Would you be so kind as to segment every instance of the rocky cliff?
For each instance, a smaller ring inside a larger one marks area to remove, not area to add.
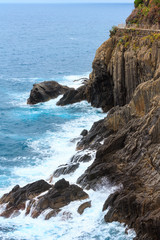
[[[106,222],[118,221],[127,224],[136,230],[137,236],[136,240],[158,240],[160,235],[160,202],[159,200],[160,192],[160,110],[160,78],[154,79],[147,82],[140,84],[137,88],[130,103],[122,107],[116,107],[111,110],[105,119],[96,123],[87,135],[83,138],[79,144],[80,148],[98,148],[95,161],[76,182],[84,187],[95,189],[97,183],[103,183],[105,178],[109,179],[112,184],[121,185],[120,189],[109,197],[104,204],[103,210],[109,209],[105,217]],[[100,144],[103,139],[104,143]]]
[[[156,29],[160,29],[160,1],[158,0],[135,0],[134,2],[135,8],[132,12],[130,16],[127,18],[126,22],[129,26],[134,24],[137,27],[146,28],[144,29],[149,28]]]
[[[89,168],[77,179],[77,183],[84,188],[89,188],[96,189],[97,184],[104,184],[104,179],[109,180],[113,184],[120,186],[119,190],[109,196],[104,204],[103,211],[108,210],[105,216],[105,222],[118,221],[127,224],[130,228],[134,228],[137,234],[136,240],[159,240],[160,236],[160,32],[155,30],[146,29],[125,29],[113,28],[110,39],[103,43],[97,51],[92,65],[93,69],[89,79],[84,85],[77,89],[65,89],[65,95],[59,100],[58,105],[72,104],[79,101],[86,100],[91,103],[93,107],[100,107],[105,111],[109,111],[107,117],[93,124],[89,132],[84,131],[83,136],[77,146],[77,150],[89,149],[97,150],[96,158]],[[48,202],[53,201],[51,215],[55,215],[55,197],[59,196],[57,205],[63,206],[76,199],[69,190],[74,186],[67,184],[66,193],[62,187],[52,186],[45,183],[45,187],[51,190],[34,205],[35,208],[39,215],[44,208],[39,208],[41,201],[48,207]],[[2,216],[10,216],[16,208],[21,209],[21,205],[17,205],[17,195],[20,200],[19,204],[31,199],[27,197],[32,191],[32,196],[36,196],[42,192],[38,183],[38,194],[37,194],[37,187],[31,191],[33,185],[28,185],[23,188],[17,187],[0,199],[0,203],[4,203],[11,208],[9,214],[6,208]],[[54,172],[54,177],[66,174],[76,170],[79,166],[79,162],[88,161],[89,156],[85,156],[83,160],[75,155],[71,160],[72,166],[68,165],[62,166]],[[82,198],[89,197],[79,187],[75,187],[78,192],[82,192]],[[69,200],[62,202],[62,198],[69,194]],[[44,101],[51,99],[48,94]],[[43,200],[47,198],[47,204]],[[60,184],[64,183],[64,179]]]
[[[132,29],[116,29],[111,33],[112,37],[107,41],[101,45],[101,47],[97,50],[95,58],[93,62],[93,70],[90,75],[90,79],[87,86],[86,91],[86,97],[89,102],[95,107],[102,107],[106,111],[112,107],[117,105],[122,106],[130,101],[133,95],[134,91],[139,84],[152,79],[157,72],[160,66],[160,33],[152,31],[148,31]]]
[[[160,203],[159,199],[160,193],[160,123],[160,34],[158,31],[138,29],[122,29],[114,28],[111,33],[111,38],[101,45],[97,51],[93,64],[93,70],[87,83],[83,88],[83,97],[95,107],[102,107],[104,111],[110,110],[106,118],[94,124],[88,134],[84,136],[77,146],[78,151],[86,148],[97,149],[97,153],[95,161],[77,181],[83,188],[91,188],[96,189],[97,184],[103,184],[105,177],[113,184],[121,186],[120,189],[109,197],[104,204],[103,210],[109,209],[105,217],[106,222],[117,221],[128,224],[129,227],[134,228],[137,234],[136,240],[159,240],[160,232]]]

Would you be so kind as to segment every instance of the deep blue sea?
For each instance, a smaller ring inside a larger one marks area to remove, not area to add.
[[[26,102],[33,84],[46,80],[55,80],[63,84],[76,87],[79,83],[77,79],[88,76],[92,69],[92,63],[96,50],[109,36],[109,31],[113,25],[123,23],[133,8],[133,4],[30,4],[0,4],[0,122],[0,196],[12,189],[17,183],[21,186],[40,179],[48,180],[50,176],[59,165],[67,163],[75,152],[75,143],[72,139],[79,137],[82,130],[90,128],[94,122],[106,116],[101,110],[93,108],[87,103],[83,102],[63,107],[56,106],[57,99],[29,107]],[[72,212],[73,219],[63,220],[61,212],[56,218],[45,221],[43,215],[37,219],[33,219],[29,216],[25,217],[23,211],[18,217],[9,219],[0,218],[0,240],[7,240],[94,240],[133,240],[134,232],[125,235],[125,228],[118,223],[104,224],[104,214],[101,210],[104,202],[109,194],[114,191],[115,187],[108,186],[100,189],[96,192],[90,190],[88,192],[92,201],[92,207],[86,210],[82,216],[77,215],[77,209],[80,203],[74,202],[62,210]],[[79,169],[73,174],[64,177],[72,183],[75,183],[77,179],[92,162],[81,164]],[[96,153],[92,152],[93,158]]]

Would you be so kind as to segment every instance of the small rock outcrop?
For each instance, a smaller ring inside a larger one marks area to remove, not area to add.
[[[86,95],[85,93],[86,85],[82,85],[82,86],[76,89],[71,89],[65,93],[61,99],[57,102],[57,105],[63,106],[66,105],[71,104],[85,100],[86,100]]]
[[[76,154],[71,158],[69,163],[64,165],[60,165],[54,172],[51,176],[50,181],[52,181],[53,177],[56,178],[62,175],[66,175],[72,173],[74,173],[79,167],[81,162],[87,162],[91,161],[92,157],[91,154],[87,153],[85,154],[81,154],[80,150],[77,154]]]
[[[63,94],[67,92],[69,89],[69,87],[61,85],[58,83],[54,81],[47,81],[43,82],[36,84],[33,85],[33,88],[30,93],[30,96],[27,101],[27,104],[36,104],[41,102],[45,102],[51,99],[57,98],[58,96]]]
[[[87,201],[89,202],[86,202],[80,205],[77,211],[78,211],[79,215],[80,214],[81,216],[86,208],[90,208],[91,206],[91,201]]]
[[[26,201],[29,200],[34,199],[35,197],[48,190],[51,188],[51,185],[44,181],[45,180],[40,180],[33,183],[27,185],[21,188],[19,187],[21,186],[17,185],[7,194],[4,194],[0,200],[0,204],[7,204],[5,209],[1,215],[7,218],[11,216],[12,215],[17,215],[19,214],[19,210],[24,210]]]
[[[26,185],[25,187],[21,188],[19,186],[15,186],[10,193],[4,195],[0,200],[0,204],[7,204],[4,210],[0,216],[7,217],[5,218],[11,217],[15,217],[19,215],[21,210],[25,210],[26,214],[31,214],[32,218],[37,218],[41,213],[47,209],[51,209],[51,211],[47,214],[46,219],[50,218],[57,215],[61,208],[67,205],[72,201],[88,199],[88,194],[83,191],[83,189],[74,184],[70,185],[69,182],[64,179],[61,179],[53,186],[42,180],[36,182],[31,184]],[[30,201],[26,205],[26,201]],[[44,193],[43,196],[39,194]]]

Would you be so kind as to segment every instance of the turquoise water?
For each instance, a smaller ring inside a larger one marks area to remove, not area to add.
[[[56,168],[60,165],[68,162],[75,152],[75,143],[70,140],[79,137],[81,131],[85,128],[89,129],[95,121],[99,120],[105,116],[100,109],[95,109],[85,102],[79,103],[64,107],[60,107],[56,106],[57,99],[45,103],[32,106],[25,105],[33,84],[39,82],[46,80],[55,80],[61,83],[71,86],[77,86],[78,82],[73,81],[77,79],[88,76],[91,69],[92,62],[97,48],[109,37],[109,30],[112,26],[123,22],[134,7],[130,4],[75,4],[61,5],[39,4],[40,5],[0,4],[0,96],[1,96],[0,107],[0,195],[10,190],[14,185],[18,184],[22,186],[30,182],[35,181],[41,178],[47,180]],[[56,239],[67,240],[71,239],[120,240],[129,240],[133,239],[133,232],[125,236],[123,227],[117,223],[105,224],[103,220],[103,215],[101,211],[103,204],[110,192],[115,191],[112,187],[107,185],[107,189],[102,189],[95,193],[91,191],[89,193],[93,203],[93,207],[85,212],[84,216],[77,215],[76,210],[79,203],[73,203],[65,208],[70,210],[74,216],[73,220],[63,221],[61,215],[49,221],[44,221],[44,215],[35,220],[24,216],[23,212],[19,217],[11,219],[6,219],[0,218],[0,239],[8,240],[15,239],[43,239]],[[90,163],[80,164],[80,168],[73,174],[65,177],[71,182],[75,184],[77,178],[81,175]]]

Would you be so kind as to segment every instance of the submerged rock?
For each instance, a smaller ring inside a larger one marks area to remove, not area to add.
[[[67,205],[72,201],[88,199],[88,194],[83,191],[83,189],[74,184],[70,185],[69,182],[64,179],[61,179],[53,186],[42,180],[36,182],[31,184],[29,184],[22,188],[18,186],[12,189],[12,191],[4,195],[0,200],[0,204],[7,204],[4,211],[0,215],[7,218],[11,216],[14,217],[18,215],[20,210],[25,210],[26,215],[30,213],[33,218],[36,218],[44,211],[48,209],[53,209],[47,214],[45,219],[48,219],[52,217],[57,215],[61,208]],[[29,199],[28,205],[26,207],[26,203]],[[44,192],[43,196],[39,195]]]
[[[47,81],[43,82],[36,84],[33,85],[33,89],[31,91],[30,96],[27,101],[27,104],[36,104],[41,102],[45,102],[51,99],[57,98],[58,96],[63,94],[67,92],[70,88],[66,86],[61,85],[58,83],[54,81]]]
[[[79,215],[80,214],[81,216],[86,208],[90,208],[91,206],[91,201],[87,201],[89,202],[86,202],[80,205],[77,211],[78,211]]]

